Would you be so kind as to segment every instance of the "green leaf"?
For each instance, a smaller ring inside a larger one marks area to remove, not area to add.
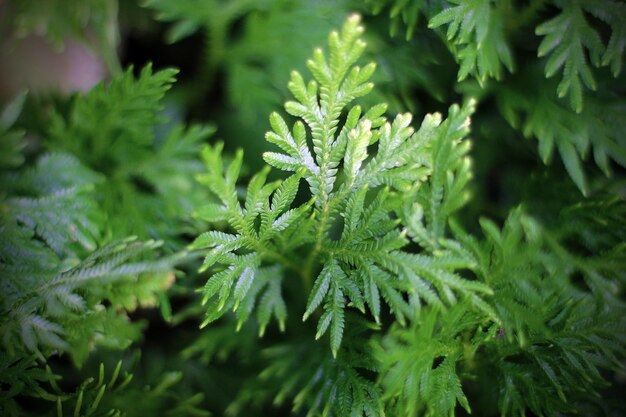
[[[236,283],[234,291],[234,305],[233,309],[237,310],[241,301],[247,294],[250,289],[255,278],[255,270],[250,267],[246,267],[242,272]]]
[[[559,141],[557,145],[567,171],[572,179],[585,196],[588,192],[584,176],[584,173],[578,156],[574,148],[570,142],[564,141]]]
[[[303,316],[303,322],[307,319],[323,301],[330,287],[330,284],[333,278],[332,274],[333,268],[336,264],[334,260],[329,263],[325,264],[324,267],[316,279],[308,299],[306,310]]]
[[[331,318],[330,335],[330,343],[333,356],[336,357],[343,337],[345,323],[344,314],[344,301],[343,294],[338,285],[333,285],[332,292],[332,298],[330,301],[330,308],[332,319]]]
[[[443,250],[446,223],[451,215],[468,200],[466,186],[471,176],[467,141],[463,140],[469,131],[469,119],[476,102],[470,99],[464,107],[452,106],[445,122],[439,114],[426,115],[417,133],[411,126],[412,114],[399,114],[390,123],[383,117],[387,106],[382,104],[365,111],[351,102],[372,90],[370,81],[375,65],[355,65],[365,47],[358,15],[348,18],[341,31],[330,33],[328,54],[318,47],[307,64],[315,80],[309,81],[293,70],[288,87],[295,99],[285,104],[285,111],[298,119],[291,128],[277,112],[270,115],[271,130],[265,138],[279,148],[279,152],[265,152],[264,158],[268,165],[296,173],[283,181],[265,184],[268,167],[252,177],[247,186],[244,208],[239,204],[235,181],[241,162],[241,153],[234,158],[235,169],[224,168],[221,157],[222,145],[205,148],[204,155],[208,173],[199,177],[222,201],[235,234],[214,231],[200,236],[191,247],[207,250],[202,270],[214,267],[204,292],[207,300],[217,295],[219,302],[208,304],[211,320],[225,306],[235,305],[240,327],[254,307],[254,300],[266,284],[257,280],[251,284],[243,268],[275,267],[302,278],[302,284],[309,292],[302,320],[309,318],[319,306],[324,306],[317,326],[316,339],[330,330],[330,346],[333,357],[339,354],[346,325],[344,309],[354,307],[364,315],[366,304],[377,322],[383,313],[381,296],[398,320],[404,324],[424,302],[432,306],[454,305],[460,296],[469,298],[492,294],[490,287],[481,282],[462,278],[455,270],[468,267],[473,260]],[[416,200],[428,199],[428,222],[432,253],[418,255],[403,251],[408,243],[405,217],[399,214],[403,205]],[[263,295],[258,314],[262,334],[271,314],[270,295]],[[492,312],[481,298],[474,303],[478,310]],[[297,194],[306,199],[306,192],[310,198],[307,203],[297,205]],[[299,179],[303,177],[308,187],[300,190]],[[230,290],[240,276],[235,293]]]

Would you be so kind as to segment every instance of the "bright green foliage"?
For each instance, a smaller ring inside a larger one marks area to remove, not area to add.
[[[410,327],[396,327],[383,339],[376,352],[381,368],[385,370],[381,376],[386,399],[391,405],[389,412],[399,416],[413,416],[422,415],[445,416],[453,415],[457,401],[468,413],[472,413],[468,401],[461,388],[461,383],[456,368],[464,353],[463,344],[456,335],[475,324],[476,317],[469,313],[465,305],[458,304],[443,315],[438,309],[433,309],[414,321]]]
[[[309,210],[307,205],[297,209],[287,210],[295,197],[298,185],[298,177],[289,182],[264,184],[269,170],[261,172],[251,180],[244,207],[240,205],[235,187],[242,161],[242,152],[238,153],[224,171],[221,155],[222,146],[204,148],[203,155],[209,172],[199,177],[200,182],[207,184],[219,199],[221,204],[211,204],[200,209],[197,214],[205,220],[213,222],[227,220],[235,230],[236,234],[214,231],[205,232],[192,243],[191,249],[211,249],[205,258],[202,269],[207,269],[217,263],[227,266],[209,280],[204,289],[204,304],[211,300],[205,324],[218,318],[230,308],[238,312],[239,327],[248,318],[261,289],[263,293],[258,310],[258,318],[262,334],[272,314],[278,319],[282,329],[286,314],[285,304],[281,294],[282,273],[279,267],[261,268],[264,256],[276,260],[283,256],[279,248],[288,244],[297,231],[296,226]],[[272,239],[280,230],[288,234],[282,239]],[[241,249],[247,249],[246,253],[235,253]],[[292,245],[298,247],[296,238]],[[218,294],[217,300],[210,299]],[[257,229],[257,217],[260,221]],[[272,195],[271,204],[268,199]]]
[[[203,397],[178,398],[173,402],[167,390],[181,379],[180,373],[166,374],[154,390],[124,390],[125,398],[117,398],[117,393],[131,381],[128,374],[120,384],[114,386],[119,370],[119,364],[109,384],[105,383],[102,368],[96,384],[90,377],[72,394],[63,393],[57,382],[59,376],[43,365],[48,358],[66,353],[75,365],[82,366],[96,346],[111,349],[124,349],[141,337],[145,322],[128,318],[137,308],[159,305],[166,315],[170,305],[163,294],[174,282],[174,265],[187,255],[183,252],[157,258],[160,241],[142,242],[133,237],[109,241],[104,238],[106,213],[96,202],[97,190],[104,180],[103,176],[86,167],[72,153],[44,153],[33,162],[25,163],[23,133],[13,126],[19,117],[24,99],[22,94],[2,112],[1,136],[7,152],[0,165],[0,236],[0,298],[1,370],[0,414],[9,416],[34,415],[65,415],[106,416],[127,415],[129,401],[138,404],[139,415],[148,409],[163,410],[168,403],[174,415],[207,415],[196,406]],[[50,407],[29,406],[27,412],[22,408],[26,397],[52,402]],[[169,155],[175,155],[179,144],[168,140],[163,147]],[[139,399],[145,399],[144,406],[139,406]],[[120,101],[127,97],[120,93]]]
[[[488,78],[500,79],[502,75],[502,64],[512,73],[513,69],[513,56],[507,41],[504,29],[505,24],[504,17],[500,9],[496,8],[493,0],[452,0],[454,6],[448,7],[430,19],[428,27],[433,28],[448,24],[446,35],[460,64],[458,76],[459,81],[463,80],[471,73],[482,83]]]
[[[427,115],[417,133],[408,127],[410,116],[400,114],[391,124],[382,118],[384,107],[377,106],[363,115],[360,106],[348,107],[351,101],[368,91],[369,66],[351,68],[364,46],[359,41],[360,27],[353,16],[340,31],[329,36],[329,58],[319,48],[307,64],[315,79],[307,84],[299,73],[293,71],[289,87],[296,100],[285,103],[286,112],[299,119],[291,129],[279,114],[270,115],[272,130],[265,137],[282,151],[264,153],[266,163],[293,174],[282,181],[266,184],[267,169],[252,177],[245,193],[235,188],[243,154],[239,153],[224,167],[221,146],[204,149],[208,173],[200,177],[223,202],[198,212],[203,218],[234,229],[235,234],[214,230],[197,237],[192,249],[209,249],[203,266],[213,272],[203,291],[209,305],[205,325],[232,309],[240,327],[252,312],[257,294],[269,285],[265,273],[270,267],[278,288],[287,288],[287,277],[299,277],[309,294],[303,318],[318,317],[316,339],[328,332],[334,360],[304,341],[266,350],[270,361],[261,374],[261,381],[246,386],[228,410],[234,415],[251,402],[273,397],[277,406],[292,396],[294,412],[306,407],[309,415],[380,415],[383,409],[395,415],[453,416],[458,405],[470,413],[470,401],[463,387],[464,381],[496,375],[501,390],[489,394],[503,415],[552,415],[573,410],[571,403],[593,404],[596,389],[604,383],[600,370],[620,368],[617,358],[624,356],[624,339],[615,335],[623,325],[623,304],[612,291],[624,280],[619,276],[621,246],[592,248],[593,255],[579,255],[569,247],[571,229],[547,229],[520,209],[513,210],[502,230],[488,219],[480,222],[486,238],[478,241],[454,222],[452,237],[447,225],[470,198],[467,186],[472,176],[466,137],[474,100],[463,107],[452,106],[445,122],[439,115]],[[387,309],[395,316],[396,324],[374,344],[375,357],[353,351],[365,338],[351,306],[380,322]],[[263,295],[258,310],[261,334],[267,325]],[[298,188],[304,178],[312,199],[305,203],[293,203],[307,198]],[[378,389],[364,374],[363,368],[379,373]],[[589,290],[572,285],[580,274]],[[276,311],[282,330],[286,319],[284,310]],[[407,251],[408,237],[422,249]],[[277,289],[275,305],[289,305],[284,300]],[[603,311],[594,299],[612,307]],[[581,385],[586,395],[576,392]]]
[[[397,27],[397,17],[401,15],[407,26],[407,35],[418,29],[418,15],[425,14],[430,28],[446,27],[447,44],[460,65],[458,80],[464,80],[471,73],[488,92],[494,91],[501,103],[502,115],[526,136],[535,136],[539,141],[539,152],[545,163],[549,160],[556,146],[569,174],[582,192],[587,194],[588,188],[581,161],[586,158],[589,147],[593,145],[594,159],[605,174],[610,175],[609,159],[624,166],[624,155],[620,125],[623,115],[623,106],[613,104],[620,99],[611,96],[591,94],[584,89],[596,90],[597,85],[592,64],[597,67],[608,66],[616,79],[620,74],[626,38],[625,32],[626,6],[622,2],[610,0],[576,1],[536,1],[520,4],[507,0],[445,1],[440,9],[436,4],[411,1],[371,1],[376,14],[388,6],[393,30]],[[541,37],[538,48],[538,57],[547,57],[545,64],[545,76],[549,78],[562,71],[562,80],[558,83],[542,82],[534,64],[515,69],[513,64],[519,54],[525,60],[524,51],[536,35]],[[503,65],[511,72],[521,70],[522,90],[510,89],[506,85],[485,84],[488,79],[503,80],[506,74],[502,70]],[[540,13],[547,8],[547,3],[554,3],[559,13],[542,22]],[[528,116],[523,123],[519,123],[519,112]],[[619,82],[613,87],[604,87],[608,91],[615,91]],[[569,96],[569,105],[560,100]]]
[[[411,191],[411,196],[406,198],[402,213],[410,237],[421,246],[430,252],[438,251],[445,245],[446,229],[449,218],[469,200],[470,196],[467,186],[472,176],[471,167],[471,161],[468,155],[470,148],[470,142],[465,139],[469,126],[469,117],[475,103],[471,102],[463,110],[456,106],[452,106],[449,118],[441,127],[447,139],[434,141],[430,150],[432,162],[432,172],[428,180],[421,184],[416,184]]]
[[[604,385],[600,370],[606,368],[621,369],[618,357],[624,354],[623,319],[624,305],[611,290],[625,279],[615,272],[623,267],[614,261],[625,254],[622,245],[612,247],[606,256],[584,257],[569,251],[559,242],[567,240],[575,229],[569,224],[557,234],[544,229],[530,217],[517,208],[511,214],[502,231],[488,219],[481,222],[486,239],[479,242],[455,226],[456,243],[465,255],[472,260],[467,266],[483,281],[489,284],[495,293],[484,312],[471,308],[467,303],[460,303],[446,311],[431,309],[414,320],[412,327],[394,327],[376,347],[385,395],[396,415],[450,415],[457,402],[469,412],[469,403],[461,387],[462,376],[475,375],[479,384],[498,384],[491,400],[497,403],[502,415],[520,416],[531,410],[535,415],[553,415],[596,403],[597,387]],[[571,283],[576,273],[581,273],[590,292],[573,287]],[[580,216],[580,210],[573,207],[569,212],[569,221]],[[607,309],[600,308],[599,299],[612,307]]]
[[[618,416],[626,412],[621,397],[626,349],[626,206],[623,199],[626,121],[623,86],[624,4],[613,0],[452,0],[285,1],[150,0],[147,4],[165,24],[149,21],[152,10],[120,2],[120,22],[125,29],[123,60],[180,66],[183,82],[174,86],[175,70],[150,67],[113,74],[89,92],[71,96],[20,94],[0,112],[0,415],[17,416],[305,416],[309,417]],[[66,2],[72,13],[55,12],[44,18],[33,8],[32,20],[53,37],[60,23],[90,10],[74,40],[97,29],[97,2]],[[204,143],[214,129],[178,123],[184,118],[216,121],[223,142]],[[389,12],[392,33],[406,29],[407,39],[390,39],[387,18],[368,16],[369,12]],[[15,1],[4,8],[25,28]],[[270,112],[290,94],[284,114]],[[171,21],[168,46],[154,37],[166,32]],[[354,9],[365,12],[366,34]],[[546,166],[557,150],[563,163]],[[319,43],[349,14],[342,28]],[[546,79],[545,65],[560,76]]]
[[[76,97],[67,116],[58,113],[54,114],[48,142],[50,147],[61,148],[74,154],[94,170],[104,174],[106,180],[96,185],[96,193],[110,220],[110,232],[115,238],[132,234],[147,238],[173,238],[181,232],[182,224],[173,225],[161,221],[166,218],[180,217],[191,212],[201,201],[202,194],[190,194],[196,187],[192,176],[202,168],[197,155],[201,142],[214,132],[212,128],[196,125],[186,128],[180,125],[162,133],[156,132],[156,126],[164,120],[159,111],[163,109],[162,98],[174,81],[175,70],[169,69],[154,73],[149,65],[142,69],[138,77],[134,77],[132,68],[116,77],[108,84],[101,83],[84,96]],[[175,196],[170,199],[161,199],[163,195]]]
[[[237,234],[209,231],[197,238],[191,249],[209,249],[202,269],[221,264],[204,287],[205,303],[210,301],[205,324],[216,319],[230,309],[236,312],[240,323],[248,318],[258,293],[268,286],[257,311],[262,334],[271,309],[283,328],[286,313],[280,291],[283,269],[299,274],[310,293],[303,319],[307,319],[322,305],[323,312],[318,322],[317,339],[329,331],[332,354],[337,356],[344,332],[346,297],[351,305],[365,313],[365,304],[378,322],[382,297],[401,322],[421,300],[437,305],[456,302],[455,292],[465,295],[491,292],[484,284],[465,280],[451,272],[445,260],[400,251],[408,243],[405,234],[391,216],[402,202],[401,192],[407,192],[426,177],[435,162],[429,153],[430,147],[438,149],[446,142],[458,141],[466,134],[471,108],[452,108],[449,121],[441,123],[441,115],[428,115],[417,132],[408,126],[411,120],[410,114],[399,115],[390,124],[382,116],[386,106],[379,105],[362,115],[360,106],[346,108],[354,99],[369,92],[373,85],[367,82],[374,70],[373,63],[363,67],[353,66],[366,45],[358,37],[363,30],[353,15],[339,32],[332,32],[329,38],[329,58],[318,48],[307,65],[316,79],[306,85],[299,73],[293,71],[289,88],[298,101],[286,102],[285,109],[291,115],[302,118],[310,130],[313,148],[309,147],[305,125],[298,120],[291,131],[282,117],[275,113],[269,118],[273,130],[265,136],[286,153],[266,152],[263,157],[269,165],[295,173],[282,182],[266,184],[267,169],[251,178],[242,208],[235,187],[241,163],[241,153],[224,169],[221,157],[221,147],[206,148],[204,152],[208,173],[199,178],[220,198],[221,205],[208,206],[205,220],[227,220]],[[307,182],[312,201],[291,209],[301,177]],[[306,248],[304,266],[291,263],[301,247]],[[376,142],[375,156],[368,160],[368,147]],[[448,158],[450,145],[436,157]],[[345,125],[339,128],[340,116],[346,110]],[[408,304],[402,297],[404,292],[411,293]],[[341,235],[334,237],[337,227],[342,227]]]

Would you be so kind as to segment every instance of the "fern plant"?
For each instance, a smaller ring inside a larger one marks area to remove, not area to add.
[[[453,106],[449,119],[442,123],[440,115],[428,115],[416,133],[409,126],[411,115],[400,114],[390,123],[384,120],[385,105],[378,105],[363,113],[360,106],[347,107],[353,100],[369,92],[374,85],[367,82],[376,66],[353,66],[365,47],[357,17],[353,15],[339,32],[330,33],[328,59],[319,48],[307,64],[316,79],[306,84],[299,73],[293,71],[289,87],[297,101],[288,102],[285,107],[288,113],[301,119],[290,129],[282,117],[275,113],[269,118],[273,129],[265,137],[286,153],[268,152],[263,155],[268,164],[293,174],[280,182],[266,183],[268,170],[261,171],[250,180],[243,206],[239,204],[236,186],[242,155],[237,154],[227,167],[223,167],[220,146],[205,149],[204,154],[209,173],[199,178],[220,198],[221,204],[208,207],[204,213],[214,220],[227,220],[236,233],[228,233],[216,230],[204,233],[191,245],[192,249],[210,249],[204,260],[203,270],[218,265],[203,290],[205,303],[209,303],[205,325],[231,309],[237,314],[240,325],[249,317],[260,294],[257,312],[262,334],[272,312],[283,329],[286,313],[281,293],[281,283],[287,275],[299,274],[309,296],[303,316],[304,321],[322,306],[316,338],[321,338],[329,329],[331,350],[337,357],[344,331],[346,302],[365,313],[365,305],[377,322],[381,318],[381,295],[398,319],[403,322],[413,307],[424,302],[437,305],[456,302],[455,293],[475,299],[474,294],[490,294],[491,290],[481,283],[464,279],[450,271],[447,261],[401,250],[408,244],[402,224],[392,217],[403,203],[401,193],[409,193],[429,176],[434,161],[428,150],[461,139],[466,132],[471,105],[461,109]],[[292,208],[302,178],[306,183],[312,200]],[[292,264],[298,252],[306,253],[301,264]],[[368,146],[377,144],[375,155],[368,160]],[[340,125],[341,114],[346,113],[344,125]],[[310,148],[305,122],[310,132]],[[409,295],[408,303],[403,294]]]
[[[286,1],[151,0],[142,8],[127,1],[54,2],[55,14],[35,13],[32,2],[7,2],[9,33],[19,36],[34,31],[57,42],[98,42],[119,10],[124,72],[111,67],[109,76],[89,91],[67,97],[33,89],[9,101],[0,117],[0,414],[11,416],[242,416],[516,416],[626,415],[621,395],[625,353],[626,209],[623,198],[624,134],[622,3],[613,0],[571,1],[450,0]],[[339,22],[345,23],[304,63],[305,53]],[[266,128],[265,141],[249,132]],[[404,28],[405,39],[387,37]],[[0,67],[0,101],[5,92]],[[285,100],[283,112],[269,111]],[[212,140],[215,124],[221,140]]]
[[[77,156],[82,162],[103,175],[104,180],[95,184],[97,197],[108,216],[110,228],[107,232],[116,238],[137,234],[143,238],[165,239],[173,244],[177,235],[181,234],[191,221],[191,216],[184,217],[184,213],[190,214],[202,200],[202,194],[195,185],[193,175],[201,170],[201,164],[197,155],[202,141],[212,134],[214,130],[211,126],[195,124],[188,127],[180,123],[165,127],[159,132],[158,128],[165,120],[159,112],[163,110],[163,96],[175,80],[176,70],[170,69],[154,72],[148,63],[135,78],[132,68],[113,78],[107,85],[101,83],[84,96],[75,97],[67,115],[56,111],[52,116],[46,144],[51,148],[64,150]],[[163,220],[179,221],[176,226]],[[165,199],[159,197],[165,195],[178,197]]]
[[[281,331],[286,331],[286,302],[281,288],[294,288],[288,280],[301,279],[299,290],[308,292],[307,302],[300,305],[304,320],[317,315],[316,339],[329,332],[332,358],[325,366],[324,352],[314,352],[305,341],[266,351],[273,362],[262,372],[263,378],[287,378],[274,400],[280,405],[286,395],[293,395],[295,412],[307,405],[310,415],[383,415],[385,407],[396,415],[453,415],[458,404],[469,413],[472,407],[462,387],[462,380],[486,373],[492,358],[500,358],[502,391],[493,395],[503,415],[523,415],[527,409],[540,416],[569,410],[574,393],[564,390],[578,378],[587,378],[586,392],[592,393],[601,380],[587,377],[588,371],[601,378],[597,367],[612,366],[591,357],[616,357],[624,353],[623,341],[614,345],[592,342],[624,325],[613,313],[624,308],[619,300],[599,290],[616,309],[606,315],[586,309],[596,292],[563,292],[575,270],[566,267],[573,258],[531,218],[515,209],[502,232],[490,221],[481,222],[488,240],[479,242],[455,225],[452,237],[446,224],[469,199],[467,187],[471,172],[466,136],[474,102],[460,108],[453,105],[445,122],[439,115],[427,115],[417,132],[409,127],[410,115],[401,113],[391,123],[384,120],[384,105],[365,112],[350,103],[373,88],[367,81],[374,69],[373,65],[353,66],[366,45],[357,38],[362,32],[357,16],[350,17],[340,32],[330,34],[328,55],[318,48],[307,64],[315,80],[306,83],[300,73],[292,72],[289,87],[296,100],[287,102],[284,110],[297,119],[292,128],[274,112],[266,138],[283,152],[266,152],[263,157],[270,166],[292,173],[285,179],[267,183],[268,168],[253,176],[244,193],[236,188],[242,157],[241,151],[224,167],[221,145],[203,150],[208,173],[199,178],[222,202],[202,209],[202,217],[226,228],[203,233],[190,248],[207,250],[202,269],[212,273],[202,291],[207,311],[203,327],[232,310],[239,329],[256,309],[260,335],[264,333],[271,314],[277,317]],[[343,333],[355,325],[354,309],[381,324],[381,313],[388,309],[398,324],[374,346],[375,355],[353,352],[363,334],[351,336],[347,346],[342,347]],[[603,276],[582,267],[592,289],[615,281],[615,277]],[[272,395],[252,385],[233,406],[232,412],[255,397]],[[565,335],[584,316],[593,321],[576,335]],[[359,371],[362,366],[381,375],[378,388]],[[563,350],[563,359],[557,359],[544,350],[546,342]],[[409,238],[421,249],[408,250]],[[309,193],[298,191],[302,179]]]
[[[0,232],[2,236],[0,247],[0,318],[2,385],[0,408],[2,415],[62,415],[71,402],[74,415],[122,415],[114,401],[104,400],[111,408],[102,412],[101,402],[107,388],[101,367],[96,385],[91,377],[78,387],[75,394],[64,393],[57,382],[61,375],[52,371],[47,361],[65,355],[77,367],[83,366],[96,346],[123,350],[141,338],[146,321],[130,319],[129,315],[143,307],[159,305],[167,317],[169,304],[163,294],[175,281],[174,266],[187,256],[182,252],[166,256],[158,251],[163,242],[152,240],[140,241],[134,236],[112,240],[106,236],[111,231],[104,226],[108,214],[96,201],[97,189],[104,181],[103,176],[88,168],[72,154],[65,152],[44,153],[33,162],[27,162],[24,132],[15,126],[20,116],[26,95],[19,96],[4,109],[0,124],[0,138],[6,151],[0,165],[0,213]],[[182,415],[191,410],[202,416],[202,411],[195,409],[197,397],[173,401],[171,407]],[[163,381],[161,391],[149,395],[159,404],[170,403],[158,397],[178,380]],[[120,363],[109,384],[109,392],[120,371]],[[139,397],[140,386],[125,392]],[[35,399],[35,405],[23,406],[26,398]],[[130,382],[131,376],[127,375],[119,390]],[[36,401],[50,402],[52,407],[40,406]]]
[[[137,303],[129,302],[125,296],[146,297],[141,303],[155,298],[154,292],[162,291],[170,283],[174,259],[150,260],[130,262],[132,258],[155,250],[159,242],[138,242],[131,238],[112,242],[97,249],[101,231],[97,222],[102,216],[90,197],[97,176],[69,155],[51,154],[39,159],[35,167],[16,176],[3,172],[2,232],[3,238],[0,254],[2,285],[2,317],[3,351],[13,356],[37,353],[41,358],[51,349],[69,351],[77,363],[83,362],[97,333],[102,344],[125,346],[138,336],[136,324],[132,324],[115,310],[119,308],[135,309]],[[136,287],[130,292],[124,289],[129,286]],[[101,304],[106,300],[109,309]]]

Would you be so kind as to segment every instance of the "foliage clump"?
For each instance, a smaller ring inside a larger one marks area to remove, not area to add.
[[[65,97],[23,92],[5,105],[0,121],[0,412],[9,416],[258,415],[355,416],[484,416],[625,415],[626,409],[614,400],[626,357],[624,286],[626,282],[626,206],[623,199],[624,127],[623,55],[625,10],[618,1],[369,0],[363,4],[272,0],[194,1],[150,0],[142,8],[120,3],[121,22],[145,34],[164,33],[166,42],[182,50],[198,41],[201,64],[176,70],[151,63],[121,70],[114,52],[119,38],[106,35],[116,17],[117,1],[69,2],[47,18],[30,3],[7,2],[14,38],[40,31],[60,47],[68,35],[104,55],[112,76],[87,92]],[[320,18],[344,24],[322,40]],[[261,127],[267,131],[263,141],[247,134]],[[215,121],[224,140],[210,141],[215,129]],[[404,27],[406,40],[389,38]],[[270,116],[267,125],[256,119],[261,111]],[[281,113],[267,109],[287,100]],[[557,150],[563,164],[550,161]],[[537,146],[519,138],[536,137]],[[390,20],[374,16],[388,11]]]

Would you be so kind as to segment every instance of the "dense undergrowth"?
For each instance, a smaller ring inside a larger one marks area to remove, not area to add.
[[[626,94],[623,64],[626,41],[626,4],[616,0],[383,0],[353,1],[149,0],[143,3],[109,0],[10,0],[0,5],[2,56],[8,64],[0,72],[0,367],[0,414],[4,416],[296,415],[309,416],[505,416],[626,415],[620,392],[625,389],[626,317],[624,291],[626,264]],[[73,72],[53,64],[36,72],[38,54],[32,39],[61,51],[81,47],[107,77],[88,91],[68,93],[40,81],[71,86]]]

